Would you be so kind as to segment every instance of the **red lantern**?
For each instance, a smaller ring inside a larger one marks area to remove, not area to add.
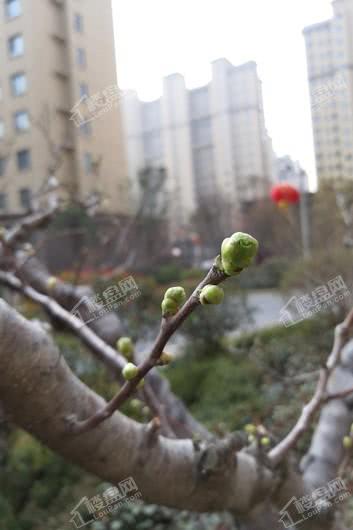
[[[291,204],[297,204],[300,198],[300,195],[297,189],[289,184],[278,184],[273,187],[271,191],[271,199],[281,208],[287,208]]]

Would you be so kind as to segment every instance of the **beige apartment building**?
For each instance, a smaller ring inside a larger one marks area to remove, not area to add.
[[[122,101],[123,115],[127,141],[129,175],[133,181],[139,170],[146,166],[158,167],[163,166],[167,171],[167,182],[173,228],[187,226],[190,217],[200,202],[205,199],[212,200],[216,195],[222,197],[232,205],[232,212],[236,213],[237,207],[267,195],[274,171],[274,157],[271,140],[266,130],[263,106],[261,82],[258,76],[256,63],[252,61],[235,67],[226,59],[218,59],[212,63],[212,78],[209,84],[192,90],[186,89],[184,77],[180,74],[173,74],[163,79],[163,97],[151,102],[142,102],[134,91],[128,92]]]
[[[111,5],[111,0],[5,0],[1,2],[0,19],[0,214],[19,214],[27,210],[36,199],[57,161],[59,167],[56,172],[56,176],[62,186],[62,195],[73,194],[81,200],[93,193],[101,193],[110,200],[104,202],[105,211],[124,214],[128,208],[127,191],[127,174],[119,106],[119,92],[117,85]],[[60,157],[56,156],[59,147]]]
[[[304,33],[306,48],[309,84],[311,99],[311,108],[317,173],[319,182],[328,179],[348,178],[353,180],[353,44],[352,40],[353,28],[353,0],[336,0],[332,3],[333,9],[333,18],[305,28]]]

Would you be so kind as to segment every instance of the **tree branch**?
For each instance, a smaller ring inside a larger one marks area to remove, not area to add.
[[[7,412],[15,423],[33,434],[48,446],[76,464],[104,480],[115,484],[129,476],[133,476],[145,501],[195,511],[229,510],[244,514],[267,497],[276,481],[272,472],[258,462],[250,455],[240,452],[230,462],[227,469],[222,468],[222,472],[213,469],[206,478],[198,472],[199,457],[190,440],[174,440],[154,435],[154,443],[146,434],[146,426],[139,424],[117,412],[107,421],[99,425],[94,431],[73,437],[67,434],[66,418],[73,413],[80,418],[86,418],[93,410],[101,410],[104,401],[77,379],[70,370],[65,361],[39,324],[28,322],[0,299],[0,398]]]
[[[297,443],[303,434],[308,430],[315,415],[320,408],[325,402],[329,401],[330,397],[327,393],[327,388],[330,377],[340,361],[342,349],[347,341],[349,332],[353,325],[353,308],[342,323],[336,326],[335,330],[333,347],[328,359],[326,365],[320,372],[319,380],[313,397],[309,403],[303,407],[302,412],[296,424],[284,439],[275,447],[269,452],[269,457],[273,465],[277,465]]]

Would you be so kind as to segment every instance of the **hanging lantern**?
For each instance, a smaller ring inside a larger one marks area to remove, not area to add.
[[[300,197],[298,190],[290,184],[278,184],[273,187],[271,191],[271,197],[272,201],[276,203],[278,207],[282,209],[286,209],[291,204],[298,204]]]

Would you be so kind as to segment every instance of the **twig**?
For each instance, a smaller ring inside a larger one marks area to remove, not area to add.
[[[116,395],[103,408],[87,419],[80,421],[75,421],[72,417],[70,420],[70,428],[73,433],[80,433],[88,431],[96,427],[102,422],[111,416],[131,395],[135,390],[140,381],[158,364],[158,361],[168,341],[173,334],[200,303],[198,293],[206,284],[212,284],[217,285],[226,279],[227,275],[219,270],[215,264],[213,266],[204,279],[197,287],[189,298],[177,313],[177,314],[171,317],[162,319],[159,333],[152,348],[150,355],[138,366],[138,374],[133,380],[127,381]]]
[[[276,446],[270,451],[269,456],[272,465],[276,466],[297,443],[300,438],[309,428],[316,413],[322,405],[331,399],[337,399],[336,395],[330,396],[326,394],[327,386],[330,377],[333,371],[340,361],[341,353],[342,349],[348,338],[348,334],[353,325],[353,309],[351,309],[344,321],[340,324],[336,326],[335,330],[333,347],[328,359],[325,367],[321,369],[319,379],[314,395],[309,403],[304,406],[297,422],[285,438]]]
[[[40,293],[30,286],[26,286],[17,278],[12,273],[6,272],[0,270],[0,282],[14,290],[20,292],[28,298],[44,307],[52,316],[58,319],[73,331],[89,349],[117,375],[121,378],[121,372],[127,362],[119,353],[96,334],[93,330],[86,326],[82,326],[82,322],[76,317],[65,309],[49,296]],[[176,437],[163,410],[147,380],[144,391],[145,400],[147,404],[156,415],[160,418],[162,426],[161,432],[169,437]]]
[[[3,238],[3,243],[8,246],[13,246],[18,240],[27,236],[29,232],[46,224],[51,218],[58,209],[58,205],[54,205],[42,211],[35,213],[24,218],[23,220],[16,224],[14,228],[8,230],[5,234]]]

